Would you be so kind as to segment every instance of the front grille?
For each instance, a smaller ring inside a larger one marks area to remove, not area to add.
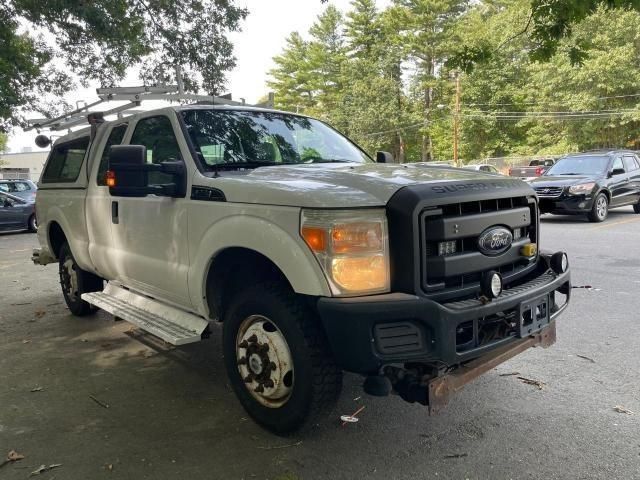
[[[537,195],[542,198],[546,198],[559,197],[563,192],[563,187],[535,187],[534,189]]]
[[[534,268],[534,262],[520,254],[521,247],[528,243],[537,243],[537,206],[534,198],[523,196],[443,205],[425,208],[419,214],[421,232],[422,280],[422,287],[426,294],[444,294],[448,297],[472,296],[477,293],[482,273],[492,269],[501,273],[505,281],[505,287]],[[503,253],[493,256],[484,255],[478,247],[480,234],[490,227],[505,227],[511,232],[513,239],[511,246]],[[446,250],[447,254],[441,255],[438,246],[443,242],[455,242],[455,251]]]

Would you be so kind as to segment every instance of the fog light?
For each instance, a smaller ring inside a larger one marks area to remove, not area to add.
[[[534,257],[537,253],[537,244],[533,243],[528,243],[523,246],[520,251],[521,255],[527,257]]]
[[[563,252],[556,252],[551,256],[550,261],[550,265],[553,271],[559,274],[566,272],[569,266],[567,253]]]
[[[456,241],[447,241],[445,242],[439,242],[438,245],[438,254],[439,256],[443,256],[452,254],[456,253],[457,248],[456,247]]]
[[[490,271],[482,275],[481,282],[481,290],[484,295],[489,298],[497,298],[502,292],[503,286],[503,282],[502,277],[499,273],[494,271]]]

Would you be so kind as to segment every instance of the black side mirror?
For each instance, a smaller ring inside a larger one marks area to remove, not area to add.
[[[610,176],[620,175],[625,173],[625,170],[622,168],[615,168],[610,172]]]
[[[376,162],[379,163],[395,163],[394,157],[391,153],[384,151],[377,151],[376,154]]]
[[[170,161],[157,164],[148,164],[146,147],[141,145],[120,145],[111,147],[109,155],[109,165],[107,175],[107,182],[111,196],[143,197],[151,193],[164,196],[181,197],[185,195],[186,187],[186,172],[183,161]],[[149,185],[148,173],[153,171],[165,173],[173,177],[173,183],[161,185]]]

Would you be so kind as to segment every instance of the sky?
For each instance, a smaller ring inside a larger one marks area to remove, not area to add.
[[[293,31],[297,31],[305,36],[318,15],[329,5],[318,0],[237,0],[235,4],[249,9],[249,14],[243,24],[241,32],[232,33],[229,37],[234,45],[234,52],[237,59],[237,65],[228,75],[228,89],[232,94],[234,99],[245,98],[248,103],[254,103],[269,91],[266,85],[267,73],[273,66],[272,58],[282,52],[286,37]],[[36,134],[34,131],[27,132],[15,131],[9,138],[8,147],[11,152],[18,152],[27,147],[31,147],[34,151],[39,150],[33,142]],[[93,85],[87,89],[82,89],[72,92],[65,97],[72,106],[79,100],[96,101],[95,88],[99,85]],[[344,12],[348,10],[351,0],[331,0],[329,2]],[[134,71],[130,73],[120,86],[130,86],[142,84],[136,81]],[[390,0],[377,0],[378,7],[382,8],[388,4]]]

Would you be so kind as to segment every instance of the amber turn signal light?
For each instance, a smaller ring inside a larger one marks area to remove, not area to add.
[[[304,226],[301,230],[302,237],[310,248],[315,252],[324,252],[327,247],[327,233],[326,229],[318,227]]]
[[[116,185],[116,181],[115,172],[110,170],[106,172],[105,177],[106,182],[105,182],[108,187],[115,187]]]

